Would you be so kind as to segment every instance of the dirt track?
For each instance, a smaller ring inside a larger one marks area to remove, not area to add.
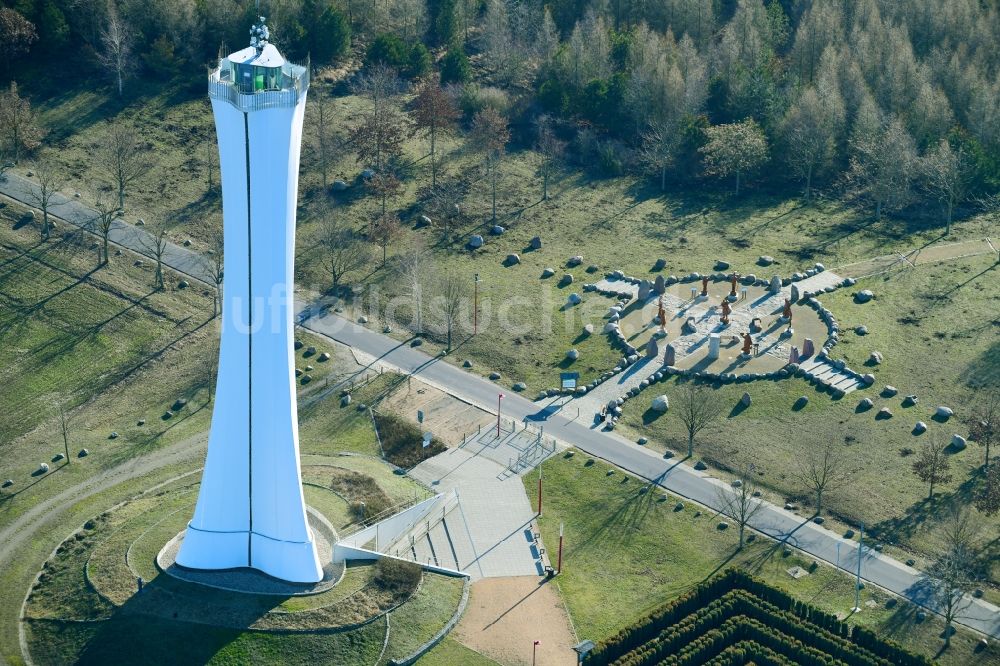
[[[472,585],[470,600],[462,619],[456,627],[453,636],[463,644],[505,665],[531,664],[533,641],[538,640],[537,662],[539,666],[571,666],[577,662],[572,647],[576,642],[564,607],[557,590],[537,577],[484,578]]]

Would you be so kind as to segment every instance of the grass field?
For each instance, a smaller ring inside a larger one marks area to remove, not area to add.
[[[406,339],[409,302],[397,255],[418,243],[428,250],[435,268],[469,277],[480,274],[480,334],[470,338],[471,306],[465,307],[452,362],[473,359],[476,373],[501,372],[504,386],[526,381],[530,395],[557,382],[560,370],[574,369],[585,382],[618,359],[602,336],[580,337],[585,322],[600,327],[606,301],[585,294],[582,305],[565,309],[566,297],[592,278],[587,266],[647,277],[656,258],[665,257],[667,275],[706,270],[722,258],[740,272],[787,275],[821,260],[829,268],[939,240],[940,226],[925,219],[886,218],[881,221],[822,198],[811,206],[757,192],[735,199],[712,192],[661,193],[633,177],[602,180],[568,168],[555,177],[549,202],[540,201],[537,155],[513,145],[501,168],[499,223],[508,231],[490,236],[487,181],[479,177],[479,160],[458,137],[443,142],[443,181],[462,211],[449,231],[410,228],[427,206],[417,195],[428,182],[424,140],[414,137],[404,147],[413,164],[402,194],[389,203],[404,219],[404,231],[389,249],[389,262],[351,275],[359,289],[347,312],[369,315],[376,326],[395,297],[403,296],[392,335]],[[0,575],[0,654],[17,664],[16,610],[31,578],[63,536],[110,506],[171,475],[189,471],[201,463],[198,436],[209,428],[211,372],[218,339],[209,296],[200,288],[152,293],[149,267],[135,268],[128,253],[95,272],[93,250],[58,232],[42,245],[34,228],[17,224],[25,210],[10,203],[0,208],[0,437],[4,476],[17,482],[0,496],[0,525],[5,525],[44,500],[126,462],[190,441],[190,456],[138,479],[94,489],[19,546]],[[887,357],[874,371],[878,383],[898,386],[899,398],[877,399],[875,411],[856,413],[858,394],[837,402],[797,381],[720,388],[725,417],[702,436],[697,455],[725,467],[754,459],[773,494],[802,499],[790,471],[807,448],[830,439],[843,445],[855,471],[851,483],[826,498],[835,518],[872,525],[890,553],[922,561],[936,549],[935,520],[945,505],[969,503],[982,453],[975,445],[951,458],[955,482],[941,486],[937,502],[923,502],[926,489],[913,478],[902,450],[920,441],[909,432],[919,418],[945,439],[964,430],[960,420],[975,394],[972,384],[998,382],[996,267],[989,256],[926,266],[861,281],[878,296],[871,304],[855,305],[846,291],[823,298],[847,330],[835,352],[859,370],[873,349]],[[220,198],[206,190],[214,130],[202,82],[137,81],[120,101],[107,88],[77,87],[41,74],[21,83],[50,132],[43,155],[62,166],[66,190],[93,202],[102,178],[91,157],[113,117],[134,119],[157,163],[129,192],[126,219],[166,225],[171,239],[204,251],[221,222]],[[669,503],[630,500],[636,481],[616,486],[603,505],[589,502],[584,487],[620,483],[621,476],[590,479],[587,470],[565,474],[568,505],[585,504],[570,543],[594,543],[616,520],[627,519],[639,533],[655,528],[656,540],[630,535],[617,545],[624,589],[633,600],[618,607],[621,616],[648,607],[706,575],[726,557],[727,538],[683,512],[672,514]],[[366,102],[350,95],[332,99],[339,150],[331,176],[352,183],[352,189],[331,199],[322,191],[307,137],[303,157],[296,276],[301,287],[319,292],[330,286],[316,244],[327,208],[363,231],[376,205],[354,182],[361,168],[342,141]],[[394,380],[383,377],[354,393],[351,407],[340,408],[338,391],[325,395],[326,384],[343,378],[341,369],[304,358],[300,350],[296,367],[312,366],[313,382],[300,388],[302,454],[378,453],[369,416],[354,407],[374,401]],[[606,631],[618,615],[597,613],[612,580],[595,571],[574,585],[569,571],[560,579],[575,619],[589,632]],[[276,656],[279,642],[250,640],[222,630],[203,634],[218,664]],[[654,448],[676,447],[680,431],[671,415],[644,423],[644,398],[627,407],[622,430],[649,437]],[[295,647],[335,661],[336,648],[378,655],[385,627],[314,645],[304,638]],[[868,611],[862,616],[931,651],[936,639],[895,612]],[[149,638],[151,663],[171,656],[153,639],[160,630],[165,644],[185,633],[179,626],[139,627],[132,617],[105,626]],[[92,454],[37,478],[29,473],[63,450],[58,405],[67,409],[71,455],[85,446]],[[28,628],[46,646],[57,633],[67,645],[101,630],[88,625],[52,626],[42,619]],[[982,216],[957,222],[949,241],[996,235],[996,217]],[[426,663],[478,663],[479,657],[448,639],[425,659]],[[822,570],[793,584],[826,600],[826,583],[811,591],[807,587],[833,573]],[[927,418],[938,403],[956,408],[957,417],[943,426]],[[414,489],[393,476],[385,492],[405,499]],[[1000,520],[982,520],[983,539],[997,544]],[[739,414],[729,411],[747,388],[754,406]],[[486,245],[474,253],[463,247],[472,233],[484,234]],[[944,656],[947,663],[969,658],[967,641]],[[919,406],[903,410],[898,400],[910,392],[920,396]],[[432,354],[444,345],[439,326],[425,347]],[[178,397],[189,401],[173,418],[161,418]],[[873,415],[883,404],[894,409],[894,418],[875,422]],[[764,253],[777,259],[775,266],[760,270],[754,261]],[[358,473],[377,460],[359,456],[349,461]],[[84,655],[94,662],[126,657],[99,651]],[[793,413],[791,404],[803,393],[812,399],[805,409]],[[871,330],[863,339],[848,331],[861,322]],[[578,562],[591,562],[588,547],[576,546]],[[845,591],[832,583],[830,599],[840,604]],[[566,258],[583,255],[581,267],[565,269]],[[573,365],[563,359],[571,346],[582,354]],[[549,544],[553,533],[552,513],[542,523]],[[503,259],[516,251],[522,263],[505,268]],[[534,235],[542,237],[542,250],[525,250]],[[669,524],[689,540],[657,531]],[[575,278],[569,287],[556,284],[564,272]],[[544,267],[555,268],[556,278],[540,279]],[[302,333],[306,345],[323,343]]]
[[[880,541],[904,547],[901,558],[931,556],[938,546],[937,527],[951,505],[968,506],[981,481],[982,449],[974,444],[949,457],[953,480],[935,489],[935,501],[927,501],[927,486],[916,478],[911,469],[913,454],[931,437],[946,446],[953,434],[967,434],[963,419],[968,417],[977,391],[968,384],[997,381],[996,324],[987,313],[995,312],[1000,295],[987,287],[998,269],[992,257],[984,256],[925,266],[860,281],[856,288],[870,288],[878,295],[874,302],[856,305],[846,289],[821,298],[837,315],[846,331],[833,356],[845,358],[852,368],[876,374],[875,389],[853,393],[838,402],[799,379],[721,386],[713,393],[724,415],[701,435],[695,456],[730,470],[752,461],[760,474],[758,481],[782,497],[809,505],[812,500],[796,476],[796,459],[827,441],[834,441],[850,473],[849,481],[825,497],[826,508],[855,527],[863,521]],[[653,448],[686,451],[686,438],[681,421],[670,413],[652,420],[647,411],[652,395],[627,403],[623,423],[628,434],[648,436]],[[982,517],[980,540],[993,544],[1000,534],[1000,520]],[[951,406],[957,414],[945,424],[931,419],[938,404]],[[865,366],[871,351],[881,351],[885,360],[880,366]],[[754,402],[748,410],[734,409],[745,390]],[[874,409],[859,412],[857,403],[865,396],[874,399]],[[900,392],[892,398],[879,395],[883,385],[894,385]],[[916,437],[912,430],[919,419],[930,426],[927,433]],[[912,407],[902,407],[904,395],[917,394],[920,403]],[[811,398],[804,410],[791,409],[801,394]],[[675,379],[656,390],[670,395],[677,388]],[[892,419],[874,418],[882,406],[892,410]],[[857,336],[852,329],[865,322],[869,335]],[[920,325],[907,323],[918,317]],[[795,433],[793,437],[774,433]]]
[[[281,649],[290,650],[281,663],[297,663],[298,650],[316,651],[318,643],[294,632],[318,632],[329,640],[318,654],[329,656],[333,663],[356,664],[375,663],[366,645],[379,635],[388,641],[387,656],[404,657],[431,638],[455,612],[462,592],[463,580],[427,573],[414,594],[391,613],[389,624],[379,614],[401,602],[380,589],[373,564],[350,566],[338,586],[314,596],[284,598],[227,593],[177,581],[160,573],[152,564],[158,550],[189,518],[198,485],[189,478],[140,497],[97,517],[65,542],[46,566],[26,605],[27,636],[35,663],[130,663],[138,650],[146,662],[159,663],[170,658],[155,644],[156,636],[186,631],[188,644],[175,659],[199,659],[212,663],[272,663],[275,632],[290,639]],[[136,618],[153,628],[129,636],[131,649],[124,650],[119,632],[128,630]],[[146,584],[141,596],[136,594],[135,575],[143,575]]]
[[[805,577],[794,579],[785,571],[793,566],[809,568],[812,561],[797,554],[786,557],[773,543],[760,539],[739,552],[734,530],[718,531],[719,517],[686,503],[677,511],[677,500],[599,462],[589,464],[586,456],[579,454],[569,458],[557,457],[544,463],[546,509],[540,523],[543,539],[551,554],[558,541],[559,524],[565,524],[565,548],[562,573],[555,579],[580,637],[596,640],[610,636],[651,610],[727,566],[743,567],[771,583],[828,612],[845,614],[853,604],[853,580],[830,567],[822,565]],[[863,611],[848,621],[866,625],[889,638],[928,655],[935,655],[943,642],[937,637],[944,627],[935,615],[918,624],[915,608],[905,602],[888,609],[889,595],[871,586],[862,592]],[[1000,663],[1000,655],[993,646],[986,652],[974,652],[976,639],[962,630],[952,639],[952,647],[939,657],[942,664]],[[524,483],[530,497],[536,491],[532,478]]]

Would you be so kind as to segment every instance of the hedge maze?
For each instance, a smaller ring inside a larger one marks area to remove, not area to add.
[[[742,571],[729,570],[723,574],[704,582],[671,603],[661,607],[597,646],[585,659],[587,665],[643,666],[657,664],[680,666],[708,664],[722,666],[749,664],[783,666],[788,664],[867,666],[921,666],[931,664],[929,659],[913,654],[861,627],[852,627],[834,616],[801,602]]]

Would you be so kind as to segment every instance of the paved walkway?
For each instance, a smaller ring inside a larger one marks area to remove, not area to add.
[[[597,431],[589,420],[561,414],[557,399],[538,405],[515,394],[507,394],[503,409],[507,417],[545,423],[546,434],[573,445],[593,456],[604,459],[636,475],[650,480],[674,493],[711,507],[718,505],[716,481],[684,464],[664,460],[654,453],[613,433]],[[498,388],[495,384],[408,346],[331,314],[321,318],[303,320],[304,327],[362,351],[405,373],[419,374],[421,379],[487,411],[495,404]],[[835,564],[843,549],[851,554],[839,558],[841,567],[851,573],[857,565],[857,544],[773,505],[766,504],[753,521],[753,526],[765,534],[788,543],[830,564]],[[913,601],[934,608],[926,593],[926,580],[920,572],[880,553],[866,550],[861,556],[863,578]],[[981,632],[1000,639],[1000,608],[981,600],[970,600],[956,621]],[[199,279],[208,280],[207,260],[196,253],[171,244],[166,260],[171,267]],[[7,181],[0,184],[0,192],[31,205],[24,193],[31,183],[9,173]],[[94,215],[77,201],[70,201],[64,211],[55,211],[57,217],[66,214],[83,220]],[[132,250],[133,235],[125,228],[120,244]],[[845,271],[837,269],[839,275],[850,275]],[[150,461],[145,457],[140,460],[147,465]],[[0,560],[5,548],[0,547]]]
[[[883,273],[901,265],[908,267],[950,260],[964,257],[998,253],[998,247],[988,238],[947,244],[935,244],[912,250],[904,254],[898,253],[876,257],[835,268],[837,272],[845,277],[860,278]]]
[[[454,567],[457,559],[457,568],[470,574],[475,579],[489,577],[540,575],[544,573],[538,548],[533,539],[532,522],[536,515],[530,504],[520,475],[504,475],[505,467],[485,457],[460,448],[453,448],[421,463],[410,471],[409,475],[441,493],[456,491],[459,498],[459,507],[448,512],[446,518],[429,533],[427,540],[419,539],[416,556],[419,561],[433,556],[441,566]]]

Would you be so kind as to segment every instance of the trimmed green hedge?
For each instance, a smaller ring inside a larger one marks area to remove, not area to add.
[[[851,627],[834,616],[802,602],[742,571],[733,569],[702,583],[677,599],[657,609],[611,638],[601,642],[586,658],[588,666],[611,664],[633,666],[661,663],[694,664],[707,662],[720,656],[737,642],[747,640],[767,650],[760,655],[759,663],[781,663],[781,657],[805,664],[844,664],[852,666],[924,666],[932,663],[929,659],[908,652],[893,642],[884,640],[869,630]],[[737,659],[734,651],[725,659]],[[750,660],[758,661],[756,654]]]

